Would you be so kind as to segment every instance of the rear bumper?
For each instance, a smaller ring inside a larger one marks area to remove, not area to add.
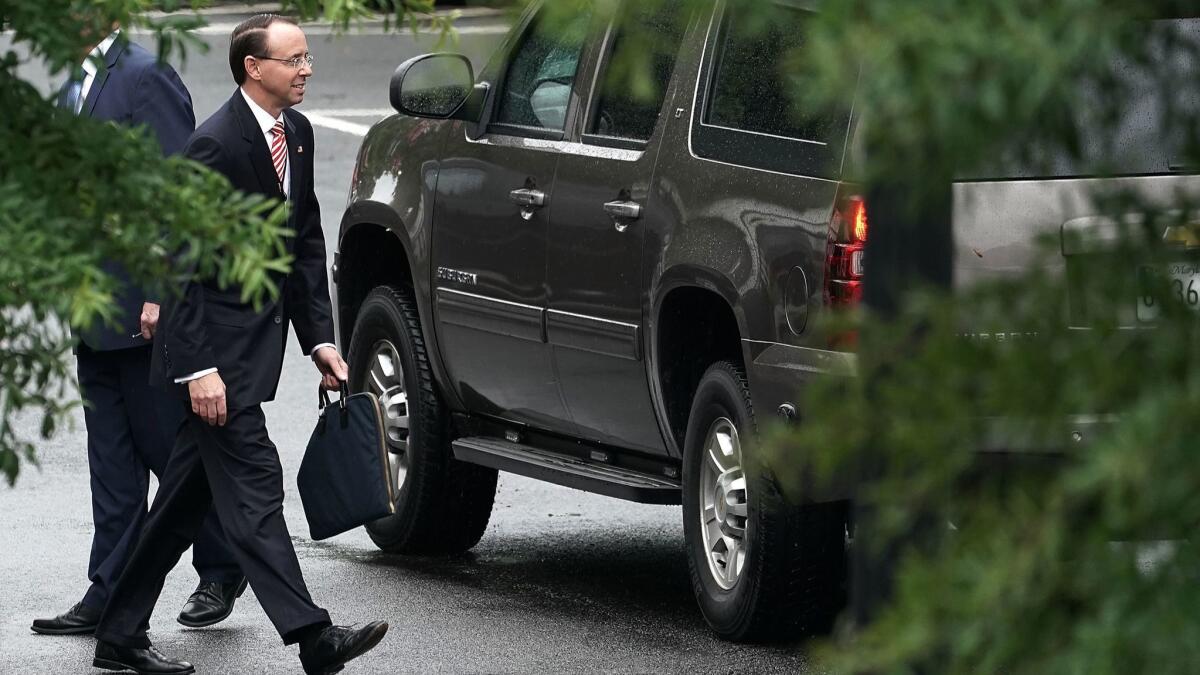
[[[774,423],[803,423],[805,415],[802,405],[803,391],[818,378],[857,376],[857,356],[852,353],[820,350],[773,343],[743,340],[751,392],[759,422],[765,428]],[[1007,464],[1025,465],[1031,460],[1061,458],[1086,447],[1113,425],[1115,418],[1110,415],[1077,415],[1064,418],[1061,423],[1034,425],[1003,418],[988,419],[983,441],[973,449],[979,456],[981,466],[995,467]],[[819,486],[805,478],[803,491],[806,501],[827,501],[847,499],[853,496],[856,481],[853,476],[843,476]]]
[[[1075,415],[1064,418],[1061,422],[1036,428],[1032,425],[1022,424],[1010,419],[997,418],[989,419],[983,442],[976,448],[976,452],[987,455],[1067,455],[1092,443],[1115,423],[1115,417],[1111,415]]]

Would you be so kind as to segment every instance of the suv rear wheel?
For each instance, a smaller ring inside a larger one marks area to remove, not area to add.
[[[685,537],[693,589],[705,619],[721,638],[737,641],[762,641],[786,639],[827,631],[845,604],[847,571],[845,542],[846,510],[841,503],[792,505],[781,495],[773,478],[754,461],[751,445],[757,430],[745,374],[739,365],[720,361],[709,368],[701,380],[692,406],[685,441],[683,509]]]
[[[383,285],[372,290],[360,308],[349,350],[350,384],[355,391],[371,391],[379,398],[395,486],[396,513],[367,525],[368,534],[380,548],[390,552],[435,554],[462,552],[474,546],[484,534],[491,513],[497,482],[496,470],[460,462],[451,457],[449,417],[434,384],[415,301],[409,289]]]

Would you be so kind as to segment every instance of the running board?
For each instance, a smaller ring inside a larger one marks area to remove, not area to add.
[[[676,479],[619,467],[606,463],[586,460],[525,445],[488,437],[470,437],[456,440],[452,444],[455,458],[465,462],[489,467],[585,491],[641,503],[658,504],[681,504],[681,483]]]

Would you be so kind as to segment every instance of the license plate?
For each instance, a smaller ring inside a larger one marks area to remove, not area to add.
[[[1167,292],[1185,306],[1200,313],[1200,262],[1170,263],[1163,267],[1153,267],[1145,266],[1139,269],[1139,283],[1140,291],[1137,303],[1137,317],[1139,321],[1153,321],[1159,318],[1161,313],[1161,301],[1149,290],[1163,283],[1167,284]]]

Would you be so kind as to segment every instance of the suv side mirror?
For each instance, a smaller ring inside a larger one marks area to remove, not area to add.
[[[473,69],[470,62],[464,55],[445,53],[434,53],[416,57],[402,63],[393,74],[390,84],[390,98],[392,106],[400,113],[423,118],[475,120],[479,115],[487,88],[486,84],[475,87]]]

